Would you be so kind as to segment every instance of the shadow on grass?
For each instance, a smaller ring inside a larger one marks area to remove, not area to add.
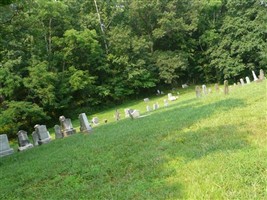
[[[127,157],[128,165],[131,169],[140,170],[145,176],[137,177],[131,181],[142,179],[144,187],[143,190],[147,193],[149,198],[163,199],[168,198],[183,198],[183,186],[178,180],[172,180],[172,175],[178,173],[170,166],[165,167],[167,163],[178,158],[184,161],[189,162],[209,155],[218,152],[231,151],[244,148],[249,145],[245,140],[242,133],[238,132],[237,126],[227,125],[216,127],[201,127],[195,131],[189,131],[191,126],[197,122],[210,117],[216,112],[223,113],[225,116],[229,110],[234,108],[241,107],[245,105],[243,101],[239,99],[233,99],[227,98],[210,104],[205,104],[194,99],[175,104],[167,110],[162,110],[144,118],[133,120],[124,127],[122,127],[128,130],[116,136],[117,142],[113,143],[119,147],[116,151],[116,156],[119,161],[122,157]],[[128,142],[127,148],[119,143]]]

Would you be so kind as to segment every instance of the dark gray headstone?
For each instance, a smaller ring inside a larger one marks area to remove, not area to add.
[[[1,136],[0,134],[0,157],[6,156],[11,154],[15,151],[14,150],[13,148],[10,148],[8,138],[6,134],[2,134]]]
[[[45,125],[39,125],[35,126],[35,132],[37,133],[38,137],[38,144],[41,144],[39,145],[48,143],[52,140],[51,139],[49,132],[48,133],[47,129]]]
[[[33,131],[32,134],[33,144],[34,146],[38,146],[39,145],[38,141],[39,141],[38,135],[36,131]]]
[[[116,121],[118,121],[120,120],[120,114],[118,110],[116,110],[115,112],[115,116],[114,114]]]
[[[62,134],[61,129],[59,125],[55,125],[54,127],[55,133],[55,137],[56,139],[63,138],[63,132]]]
[[[33,147],[33,143],[32,145],[30,142],[26,131],[21,130],[17,133],[18,137],[18,140],[19,146],[18,150],[21,151],[26,150]]]

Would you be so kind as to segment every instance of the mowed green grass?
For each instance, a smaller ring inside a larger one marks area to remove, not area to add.
[[[92,134],[77,134],[67,138],[55,140],[48,144],[6,157],[0,158],[0,199],[267,199],[267,135],[266,104],[267,100],[266,81],[259,83],[254,83],[240,87],[232,87],[229,95],[226,96],[222,93],[213,93],[200,99],[195,98],[194,90],[190,88],[180,92],[180,98],[174,102],[170,102],[167,108],[163,108],[163,100],[167,96],[155,97],[152,101],[159,101],[161,109],[145,114],[145,104],[142,100],[118,107],[122,115],[125,107],[139,108],[143,114],[148,116],[134,120],[126,119],[117,122],[113,119],[114,109],[97,114],[100,119],[108,118],[110,123],[94,127]],[[78,122],[74,120],[74,125],[78,127]]]

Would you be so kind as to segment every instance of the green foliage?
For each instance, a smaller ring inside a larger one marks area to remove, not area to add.
[[[172,87],[185,83],[222,82],[226,78],[235,81],[250,74],[252,70],[267,69],[266,44],[267,14],[265,5],[261,5],[258,0],[242,1],[218,0],[201,1],[197,0],[175,0],[161,1],[157,0],[143,1],[138,0],[126,1],[118,0],[100,1],[64,0],[60,1],[50,0],[9,1],[1,1],[0,8],[0,91],[1,101],[19,101],[34,102],[50,116],[56,118],[61,114],[77,107],[91,105],[92,108],[123,101],[132,96],[137,97],[145,92],[152,92],[157,87]]]
[[[2,108],[0,111],[0,125],[1,129],[0,130],[0,134],[6,134],[10,137],[15,137],[18,131],[21,130],[32,130],[34,125],[38,123],[41,124],[46,120],[50,119],[49,118],[45,113],[42,108],[41,108],[36,104],[30,103],[32,102],[18,101],[13,101],[7,102],[6,100],[3,106],[2,104]]]

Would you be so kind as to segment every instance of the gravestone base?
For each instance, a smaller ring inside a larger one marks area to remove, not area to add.
[[[71,135],[76,133],[76,130],[74,129],[70,130],[67,130],[63,131],[63,136],[66,137],[70,136]]]
[[[23,151],[34,147],[33,144],[28,144],[28,145],[20,147],[18,147],[18,151]]]
[[[91,130],[85,129],[81,129],[80,127],[80,132],[85,133],[91,133],[92,129]]]
[[[12,148],[9,149],[4,151],[0,151],[0,157],[6,156],[14,153],[14,149]]]
[[[45,138],[47,139],[39,140],[38,143],[39,145],[49,143],[51,140],[51,138]]]

